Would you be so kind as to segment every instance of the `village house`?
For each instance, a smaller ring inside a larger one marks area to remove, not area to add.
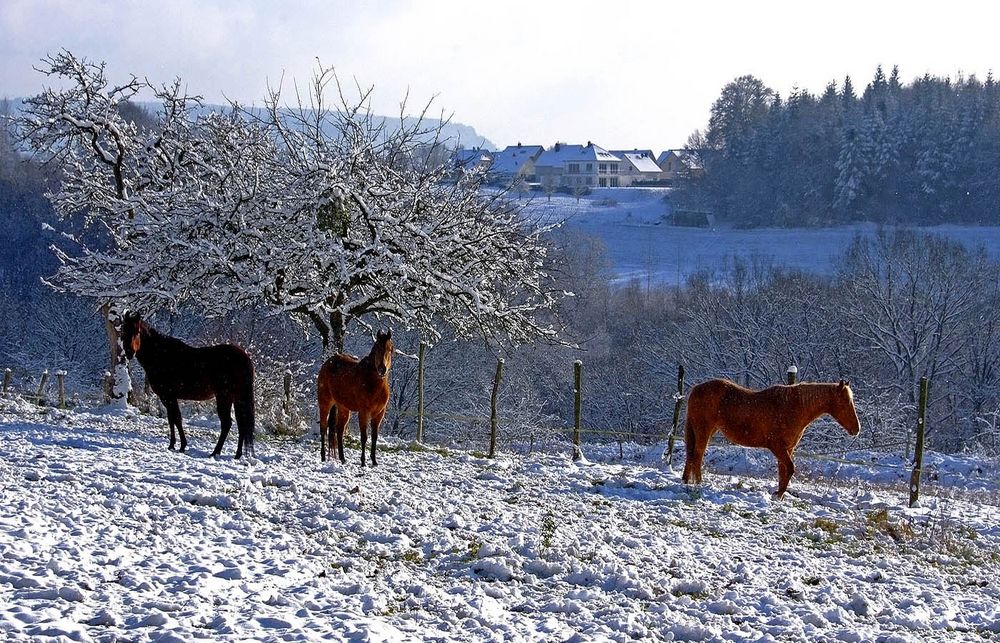
[[[683,175],[696,176],[703,174],[703,170],[691,150],[685,149],[674,149],[663,151],[655,161],[661,171],[661,179],[671,182]]]
[[[654,182],[661,179],[661,169],[657,164],[652,150],[615,150],[610,153],[622,160],[619,171],[619,182],[622,187],[637,185]]]
[[[452,160],[454,169],[469,172],[482,170],[484,171],[489,168],[494,154],[488,150],[478,148],[460,149],[455,150]]]
[[[534,182],[536,178],[535,173],[535,162],[545,149],[540,145],[523,145],[519,143],[515,145],[510,145],[503,150],[493,154],[489,172],[491,180],[506,184],[512,184],[519,181]]]
[[[586,145],[571,145],[557,142],[552,148],[541,153],[535,161],[535,177],[544,189],[556,189],[560,188],[579,189],[598,187],[620,187],[620,175],[621,159],[589,141]]]

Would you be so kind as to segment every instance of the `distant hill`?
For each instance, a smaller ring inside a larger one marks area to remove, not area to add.
[[[493,142],[477,133],[474,127],[453,121],[445,123],[442,133],[449,147],[478,148],[494,151],[498,148]],[[207,104],[202,107],[205,112],[223,111],[228,109],[228,106],[213,104]],[[440,119],[424,118],[424,125],[430,129],[441,123]],[[145,103],[140,104],[145,110],[156,111],[160,106],[155,103]],[[398,117],[381,116],[377,115],[373,118],[381,119],[394,124],[398,121]],[[418,120],[414,117],[405,117],[404,126],[412,126]]]
[[[492,141],[477,133],[474,127],[461,123],[450,121],[443,127],[443,133],[449,147],[478,148],[494,151],[498,148]],[[150,112],[156,112],[160,107],[159,103],[140,101],[135,104]],[[213,104],[205,104],[202,109],[205,113],[228,110],[228,106]],[[20,110],[23,98],[6,99],[11,109]],[[442,121],[432,118],[425,118],[425,125],[430,128],[435,126]],[[405,125],[412,126],[417,120],[413,117],[408,117],[404,119]],[[393,123],[397,121],[399,117],[375,116],[375,118],[381,118]]]

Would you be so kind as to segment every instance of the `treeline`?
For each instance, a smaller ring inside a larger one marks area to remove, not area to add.
[[[705,171],[683,178],[676,202],[682,207],[711,208],[723,219],[742,227],[828,225],[860,221],[907,224],[957,223],[999,225],[1000,173],[1000,89],[990,73],[984,82],[973,76],[952,79],[927,75],[904,84],[896,67],[887,78],[880,66],[872,79],[858,95],[849,76],[840,85],[832,81],[819,96],[798,89],[785,99],[754,76],[743,76],[726,85],[713,106],[707,131],[694,133],[688,143]]]

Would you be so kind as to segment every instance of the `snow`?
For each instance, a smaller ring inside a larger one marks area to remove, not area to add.
[[[879,228],[874,223],[824,228],[769,228],[745,230],[719,226],[711,229],[672,226],[664,220],[669,208],[664,200],[671,188],[597,188],[581,198],[559,194],[533,196],[527,212],[549,220],[566,219],[566,227],[595,235],[604,242],[618,283],[635,280],[669,284],[683,284],[692,275],[705,269],[716,275],[731,265],[734,257],[750,262],[771,262],[774,266],[826,275],[833,275],[838,267],[836,260],[857,236],[874,236]],[[972,248],[982,245],[994,261],[1000,260],[1000,227],[943,225],[919,228],[924,231],[942,235]]]
[[[773,462],[742,449],[711,446],[705,485],[692,490],[656,458],[621,463],[610,455],[618,450],[585,445],[586,463],[571,463],[569,446],[559,454],[502,455],[494,462],[459,452],[409,449],[407,443],[386,439],[379,468],[361,470],[351,449],[348,465],[321,464],[313,441],[261,439],[258,460],[209,459],[216,427],[192,421],[189,454],[167,451],[165,421],[126,411],[43,409],[20,400],[0,399],[0,429],[5,439],[0,468],[0,639],[93,641],[298,640],[368,641],[893,640],[989,639],[1000,632],[1000,473],[994,461],[929,453],[921,506],[906,510],[903,471],[885,475],[876,454],[854,453],[851,465],[801,462],[786,500],[772,503]]]

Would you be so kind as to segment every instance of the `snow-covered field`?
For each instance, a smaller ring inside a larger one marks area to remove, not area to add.
[[[414,451],[388,440],[377,469],[360,470],[354,448],[347,466],[320,463],[313,440],[259,440],[257,461],[233,461],[233,439],[218,462],[207,457],[215,440],[214,423],[194,424],[188,454],[166,451],[166,421],[132,414],[40,409],[21,400],[0,400],[0,640],[187,641],[197,640],[472,641],[613,641],[646,640],[771,641],[885,641],[998,640],[1000,634],[1000,473],[995,462],[930,454],[921,508],[905,510],[905,472],[873,467],[869,456],[854,464],[801,463],[786,500],[771,502],[774,469],[767,455],[747,457],[744,450],[712,446],[706,485],[690,490],[660,460],[661,444],[638,462],[618,463],[590,448],[586,464],[573,464],[564,454],[504,455],[493,461],[449,451]]]
[[[595,235],[603,240],[618,281],[624,282],[635,280],[672,284],[684,283],[689,276],[701,270],[717,272],[726,268],[735,257],[752,262],[756,261],[823,274],[831,274],[837,270],[836,259],[857,235],[874,235],[878,228],[873,224],[820,228],[770,229],[740,230],[722,226],[712,229],[676,227],[665,223],[667,188],[599,188],[581,199],[557,193],[550,198],[533,193],[528,210],[547,219],[566,219],[569,227]],[[971,248],[983,245],[993,260],[1000,260],[1000,228],[949,225],[918,228],[956,240]]]

